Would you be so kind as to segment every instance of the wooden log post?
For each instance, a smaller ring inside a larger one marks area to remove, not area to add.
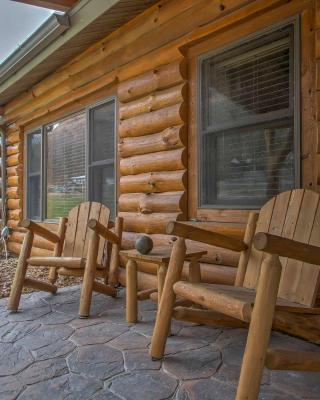
[[[250,212],[246,229],[244,238],[243,242],[247,245],[247,249],[241,251],[240,256],[237,272],[235,283],[235,286],[242,287],[244,280],[247,266],[250,255],[252,243],[256,229],[257,222],[259,214],[254,212]]]
[[[123,226],[123,218],[119,217],[117,217],[115,223],[114,232],[118,239],[118,242],[112,244],[111,256],[110,257],[110,262],[108,278],[108,283],[112,286],[117,286],[119,283],[118,275],[118,271],[120,266],[119,252],[121,249],[122,236]]]
[[[158,305],[160,305],[161,295],[162,297],[163,289],[164,285],[167,271],[167,267],[162,262],[161,264],[157,266],[157,271],[158,289]]]
[[[164,352],[168,334],[170,329],[172,315],[176,296],[173,289],[174,284],[180,279],[182,271],[186,250],[185,240],[182,238],[178,238],[173,247],[163,291],[158,309],[156,321],[151,343],[151,355],[152,359],[162,359]]]
[[[133,260],[129,260],[126,265],[126,321],[129,323],[137,323],[137,293],[138,289],[137,280],[137,263]]]
[[[62,253],[63,246],[66,229],[67,219],[68,218],[62,217],[59,220],[59,222],[57,234],[60,238],[59,242],[56,242],[54,246],[53,255],[55,257],[60,257]],[[53,267],[55,268],[50,268],[49,273],[49,281],[52,285],[53,284],[57,281],[58,275],[57,268]]]
[[[286,370],[299,371],[320,372],[320,351],[293,351],[274,348],[276,349],[269,349],[267,353],[266,360],[265,364],[268,369],[273,370]]]
[[[87,259],[84,273],[83,284],[82,284],[80,300],[79,315],[80,318],[86,318],[89,316],[93,289],[96,272],[97,256],[98,256],[99,242],[100,239],[98,234],[96,231],[92,231],[88,247]]]
[[[262,264],[261,269],[261,274],[259,279],[256,297],[249,329],[246,347],[242,363],[240,378],[236,396],[236,400],[256,400],[259,394],[261,379],[263,371],[275,310],[281,274],[282,267],[278,256],[274,255],[267,255]]]
[[[27,265],[27,260],[30,256],[31,252],[34,235],[32,231],[27,231],[24,239],[19,258],[11,290],[7,308],[11,311],[17,311],[19,306],[20,299],[26,275],[27,269],[28,263]]]

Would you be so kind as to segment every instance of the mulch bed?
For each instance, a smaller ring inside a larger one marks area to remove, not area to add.
[[[0,298],[8,297],[10,293],[10,289],[13,279],[18,260],[17,257],[8,257],[7,261],[4,257],[0,257]],[[47,281],[48,273],[48,268],[36,267],[38,268],[28,268],[28,276],[32,278]],[[81,278],[77,277],[61,276],[58,278],[57,285],[58,287],[62,287],[74,285],[81,283]],[[34,290],[29,288],[24,288],[22,293],[28,293]]]

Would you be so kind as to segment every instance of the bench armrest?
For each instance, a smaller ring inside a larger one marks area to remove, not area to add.
[[[121,239],[113,232],[104,225],[95,219],[90,219],[88,222],[88,227],[107,240],[115,244],[120,245],[121,243]]]
[[[320,247],[304,243],[290,239],[270,234],[268,233],[260,232],[255,235],[253,243],[254,247],[259,250],[269,253],[278,255],[282,257],[286,257],[308,263],[313,264],[320,265]]]
[[[23,219],[19,224],[19,226],[24,228],[45,239],[53,243],[58,243],[60,240],[60,236],[55,233],[35,222],[28,219]]]
[[[174,221],[167,224],[166,230],[167,234],[175,235],[184,238],[199,242],[205,243],[211,245],[239,252],[247,249],[248,247],[243,241],[234,237],[229,236],[219,233],[206,230],[202,228],[196,227],[192,225]]]

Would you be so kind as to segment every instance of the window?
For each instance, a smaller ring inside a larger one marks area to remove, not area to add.
[[[27,140],[28,151],[27,164],[27,180],[28,192],[29,194],[27,200],[27,211],[29,218],[37,220],[41,219],[41,204],[40,200],[41,196],[41,158],[42,138],[41,129],[28,135]]]
[[[62,216],[66,216],[71,208],[86,200],[101,202],[105,204],[115,213],[115,100],[95,106],[63,119],[47,125],[27,135],[27,214],[29,218],[40,220],[54,220]],[[86,148],[89,150],[86,158]]]
[[[88,167],[89,171],[89,200],[104,203],[113,211],[113,218],[115,209],[115,157],[115,102],[112,100],[108,102],[90,109],[89,112],[89,153]]]
[[[278,193],[295,187],[299,179],[298,151],[299,147],[296,123],[297,90],[295,65],[294,24],[283,28],[233,47],[214,55],[206,55],[199,58],[200,95],[198,112],[199,118],[199,187],[200,191],[199,204],[202,208],[218,207],[248,208],[257,208]]]

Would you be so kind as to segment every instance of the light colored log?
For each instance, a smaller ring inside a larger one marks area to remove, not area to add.
[[[180,61],[175,63],[162,66],[132,79],[126,81],[119,84],[118,89],[118,97],[120,102],[129,102],[145,95],[156,91],[157,90],[163,89],[174,86],[183,81],[187,77],[185,61]]]
[[[52,250],[48,250],[40,248],[33,246],[31,252],[31,256],[35,256],[33,257],[40,256],[51,256],[52,254]],[[8,250],[14,254],[19,255],[21,251],[22,246],[21,243],[19,243],[9,240],[8,245]]]
[[[57,241],[54,246],[53,252],[53,256],[56,257],[60,257],[62,254],[63,246],[65,237],[65,233],[67,228],[67,218],[63,217],[59,218],[59,223],[57,233],[60,239],[58,243]],[[58,277],[58,273],[56,268],[50,268],[49,273],[49,281],[52,285],[53,284],[55,283]]]
[[[22,215],[22,210],[20,209],[17,209],[13,210],[8,210],[8,218],[13,220],[17,220],[19,221],[21,219]]]
[[[187,202],[186,193],[182,191],[178,192],[150,193],[145,194],[137,193],[122,194],[119,198],[119,211],[130,212],[139,212],[143,214],[150,214],[156,212],[177,212],[186,211],[186,204]]]
[[[308,263],[320,265],[320,248],[317,246],[310,245],[306,243],[299,242],[294,240],[274,235],[267,233],[260,232],[255,235],[254,242],[254,247],[259,250],[267,252],[273,254],[278,254],[279,256],[291,258]]]
[[[150,297],[153,293],[157,293],[157,289],[155,288],[151,288],[153,289],[149,289],[143,290],[138,292],[137,297],[139,301],[143,301],[149,299]]]
[[[254,306],[244,355],[241,370],[239,383],[236,398],[238,400],[255,400],[258,398],[263,370],[275,311],[275,306],[277,299],[282,267],[278,256],[267,255],[262,263],[260,276],[259,280],[256,297]]]
[[[21,163],[20,165],[9,167],[6,168],[7,177],[16,176],[22,176],[23,172],[23,167]]]
[[[95,219],[90,219],[88,222],[87,226],[94,231],[99,235],[106,239],[106,240],[119,245],[120,241],[120,238],[114,233],[98,221]]]
[[[21,188],[17,187],[7,187],[6,192],[7,198],[10,199],[18,199],[22,197],[22,192]]]
[[[187,174],[185,170],[180,171],[154,172],[125,176],[120,177],[120,193],[137,193],[141,192],[146,193],[154,193],[174,191],[180,191],[185,190],[187,183]]]
[[[136,155],[140,155],[158,152],[159,151],[171,150],[183,147],[186,143],[186,130],[185,126],[181,125],[179,126],[170,127],[159,133],[149,135],[133,137],[129,137],[120,139],[118,146],[119,153],[122,158]]]
[[[9,176],[7,179],[7,186],[10,187],[21,187],[23,184],[23,180],[21,175],[16,175],[14,176]]]
[[[183,102],[186,98],[187,92],[187,84],[185,83],[168,89],[154,92],[146,97],[140,98],[134,101],[130,101],[129,103],[120,103],[119,114],[120,120],[123,120],[134,117],[140,114],[146,113],[170,106],[176,104]]]
[[[45,291],[53,294],[56,293],[58,287],[49,283],[40,281],[30,278],[25,278],[24,283],[25,286],[30,287],[36,290]]]
[[[6,158],[6,164],[8,167],[17,166],[17,165],[22,163],[23,159],[22,153],[18,153],[10,156]]]
[[[14,229],[14,230],[19,228],[19,221],[10,219],[8,219],[7,224],[8,227],[12,229]]]
[[[189,264],[189,268],[188,281],[192,283],[199,283],[202,281],[201,276],[201,266],[198,260],[192,260]]]
[[[23,141],[23,132],[19,130],[17,130],[11,133],[7,133],[6,138],[6,144],[10,146],[11,145],[13,145]]]
[[[280,370],[303,371],[307,371],[320,372],[320,352],[306,351],[296,351],[280,349],[274,348],[267,351],[265,366],[271,370]]]
[[[250,256],[251,248],[254,236],[256,229],[257,222],[259,214],[252,211],[249,215],[248,221],[243,241],[247,245],[247,249],[241,251],[240,256],[236,279],[235,286],[243,286],[246,270],[248,262]]]
[[[16,209],[20,209],[22,205],[22,199],[20,198],[16,199],[8,199],[7,201],[7,205],[8,209],[14,210]]]
[[[127,263],[126,268],[126,286],[127,284],[126,291],[126,321],[129,323],[136,323],[138,315],[137,312],[137,293],[138,289],[137,282],[137,265],[135,261],[130,259]]]
[[[117,296],[117,291],[115,288],[97,281],[94,281],[93,286],[93,290],[96,292],[110,296],[116,298]]]
[[[37,266],[41,267],[42,266],[53,267],[57,268],[62,266],[66,268],[75,269],[83,269],[85,266],[86,261],[84,258],[76,257],[53,257],[52,255],[48,257],[42,256],[44,257],[30,257],[28,260],[29,265],[33,266]]]
[[[124,212],[119,212],[119,216],[124,217],[124,231],[130,231],[150,234],[155,233],[164,233],[167,225],[169,221],[183,219],[184,215],[180,213],[162,213],[144,214]]]
[[[163,264],[161,264],[157,266],[157,272],[158,290],[158,304],[159,306],[160,302],[163,291],[166,275],[167,269],[165,265]]]
[[[12,285],[7,307],[11,311],[16,311],[18,310],[21,294],[23,287],[27,270],[28,265],[27,260],[30,256],[34,234],[30,231],[28,231],[25,236],[24,241],[22,246],[14,278]]]
[[[159,359],[163,358],[168,332],[169,334],[174,305],[176,298],[173,288],[174,285],[180,278],[183,266],[183,262],[186,254],[186,247],[184,239],[180,238],[174,244],[168,268],[167,275],[165,282],[164,287],[159,306],[154,330],[151,342],[151,347],[150,354],[153,359]]]
[[[187,165],[187,153],[186,149],[182,148],[182,149],[171,150],[152,153],[151,154],[139,155],[126,158],[120,160],[120,173],[123,175],[128,175],[139,174],[147,172],[153,172],[170,171],[183,170]]]
[[[243,241],[233,237],[224,235],[219,233],[211,232],[204,229],[179,222],[171,222],[167,225],[166,232],[169,234],[178,236],[197,241],[213,245],[227,249],[235,251],[240,251],[248,249],[246,245]]]
[[[18,142],[20,143],[15,143],[14,145],[10,145],[6,147],[6,155],[9,156],[20,153],[24,152],[23,151],[23,146],[22,142]]]
[[[178,125],[183,125],[186,119],[186,106],[182,103],[183,104],[178,104],[147,113],[138,115],[138,116],[125,120],[119,122],[119,136],[120,138],[141,136],[159,132],[167,128]]]
[[[90,232],[90,238],[88,246],[87,259],[84,273],[83,282],[81,290],[79,312],[79,318],[85,318],[89,317],[92,297],[93,286],[96,274],[96,268],[100,237],[94,230]]]
[[[58,243],[60,239],[58,235],[41,225],[35,222],[28,219],[25,219],[19,223],[20,227],[25,228],[42,237],[54,243]]]
[[[118,242],[113,244],[112,247],[110,259],[109,273],[108,278],[108,283],[113,286],[114,286],[118,285],[119,281],[118,280],[118,271],[120,266],[119,251],[121,250],[122,234],[124,221],[122,220],[124,219],[119,216],[116,218],[114,230],[115,234],[118,239]]]
[[[203,324],[211,326],[219,327],[234,328],[248,328],[249,324],[240,320],[225,315],[211,310],[204,310],[191,308],[187,307],[183,307],[179,306],[179,307],[174,308],[173,317],[178,320],[199,324]]]
[[[33,246],[42,249],[51,251],[51,255],[53,253],[55,245],[51,242],[38,236],[35,236],[33,242]],[[10,240],[11,242],[22,243],[25,235],[23,232],[14,231],[10,236]]]
[[[141,272],[138,271],[137,276],[138,276],[137,280],[137,284],[138,290],[143,290],[157,287],[157,280],[156,276],[148,274]],[[126,281],[126,271],[124,268],[120,268],[118,278],[119,276],[119,281],[123,286],[127,286]]]

